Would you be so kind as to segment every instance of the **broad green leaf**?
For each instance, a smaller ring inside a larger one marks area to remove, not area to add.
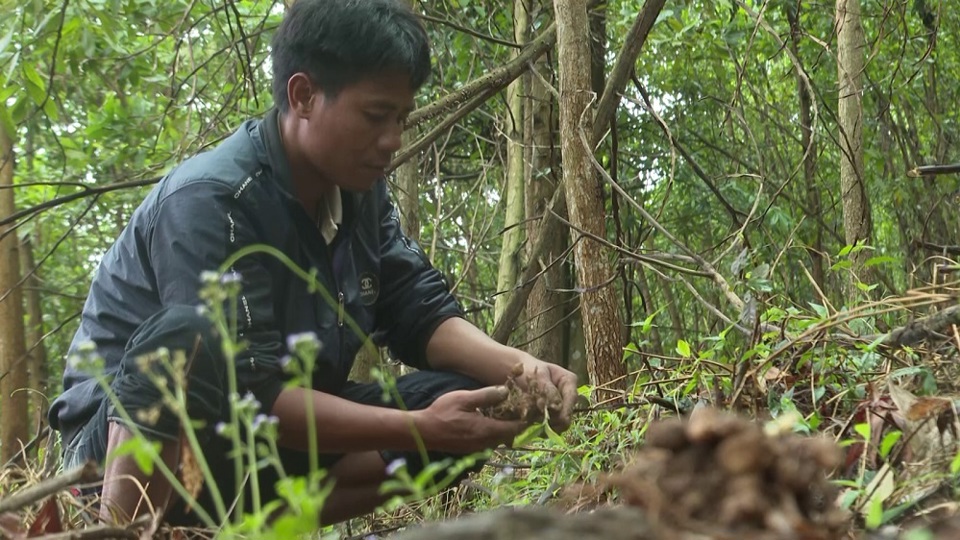
[[[865,441],[869,442],[871,438],[871,429],[869,423],[859,423],[854,426],[854,431],[862,437]]]
[[[558,434],[551,428],[547,422],[544,422],[543,424],[545,432],[547,436],[548,440],[561,447],[565,447],[567,444],[563,437]]]
[[[691,355],[691,349],[689,343],[684,340],[680,339],[677,343],[676,350],[678,354],[685,358],[689,358]]]
[[[902,438],[902,432],[897,429],[886,434],[881,442],[879,450],[881,457],[887,458],[894,445]]]
[[[899,263],[899,260],[893,257],[889,256],[876,256],[868,259],[864,262],[864,266],[868,267],[880,265],[890,263]]]

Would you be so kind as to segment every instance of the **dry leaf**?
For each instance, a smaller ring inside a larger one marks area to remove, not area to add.
[[[885,502],[894,492],[896,485],[894,470],[885,462],[868,485],[864,492],[870,497],[860,505],[860,512],[862,516],[866,518],[871,509],[876,504]]]
[[[188,493],[195,499],[203,487],[203,473],[185,436],[181,438],[180,479]]]
[[[912,461],[917,462],[943,457],[952,450],[953,435],[942,432],[939,426],[940,420],[944,414],[953,415],[953,404],[952,400],[936,397],[918,397],[890,380],[888,386],[891,398],[897,406],[904,420],[904,437],[911,452]]]
[[[64,531],[59,504],[55,497],[49,497],[43,505],[27,534],[28,537],[36,537],[45,535],[51,533],[56,533]]]

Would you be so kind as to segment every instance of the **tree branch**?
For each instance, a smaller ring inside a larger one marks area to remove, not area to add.
[[[491,335],[497,342],[506,343],[531,291],[539,268],[533,263],[544,256],[547,244],[546,239],[554,236],[559,233],[560,222],[555,216],[566,214],[565,190],[559,186],[555,191],[538,229],[535,243],[527,266],[519,282],[495,327]],[[623,92],[638,54],[652,27],[638,22],[634,25],[608,80],[601,101],[609,98],[615,105],[620,101],[606,95],[616,96]],[[592,142],[595,144],[600,141],[616,111],[616,106],[611,106],[603,111],[605,116],[596,115]],[[638,20],[656,21],[663,6],[662,0],[648,0],[638,15]],[[633,32],[638,27],[643,31]],[[636,51],[631,54],[625,54],[631,51]],[[554,30],[552,26],[548,31]]]
[[[96,187],[87,187],[83,191],[55,198],[23,210],[18,211],[11,215],[0,218],[0,227],[15,222],[22,218],[83,198],[129,188],[146,186],[154,184],[160,181],[163,177],[156,177],[151,179],[123,182],[119,182]]]
[[[407,129],[413,128],[420,123],[436,117],[466,102],[475,96],[491,89],[495,92],[505,88],[525,70],[529,61],[534,60],[553,46],[556,36],[555,25],[553,23],[527,46],[517,57],[500,67],[468,83],[459,89],[452,92],[428,105],[413,111],[407,119]]]
[[[90,461],[83,465],[61,475],[50,478],[37,484],[18,491],[0,500],[0,513],[19,510],[48,496],[59,492],[75,484],[95,482],[100,478],[98,467],[95,462]]]

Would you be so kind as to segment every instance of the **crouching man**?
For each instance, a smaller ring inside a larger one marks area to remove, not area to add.
[[[275,248],[301,268],[313,270],[328,296],[317,293],[278,258],[258,252],[237,259],[229,271],[242,282],[236,304],[237,340],[245,345],[232,363],[239,395],[251,395],[264,412],[277,418],[281,460],[288,475],[307,472],[311,432],[316,434],[317,461],[336,482],[320,520],[331,523],[369,512],[384,500],[378,488],[387,477],[385,464],[402,456],[413,473],[424,465],[417,444],[425,445],[429,461],[475,453],[508,442],[525,427],[521,422],[490,419],[477,411],[504,399],[503,384],[516,365],[554,396],[556,428],[566,428],[577,389],[574,374],[494,341],[466,321],[438,271],[432,268],[418,245],[403,235],[383,176],[400,144],[404,121],[414,106],[414,95],[429,76],[430,54],[426,33],[416,17],[398,0],[297,0],[274,35],[272,53],[274,108],[262,118],[248,121],[216,148],[188,159],[162,180],[143,202],[98,267],[73,344],[73,352],[94,343],[119,406],[109,399],[94,374],[72,365],[64,374],[64,392],[51,406],[50,423],[62,432],[65,467],[104,459],[139,431],[160,443],[160,456],[172,471],[180,465],[182,428],[175,414],[162,404],[162,390],[185,380],[187,411],[198,422],[202,448],[225,500],[233,500],[236,480],[229,442],[213,428],[229,419],[229,372],[218,332],[200,310],[201,272],[220,268],[237,251],[256,244]],[[129,520],[151,507],[164,510],[168,523],[196,522],[159,471],[146,475],[127,454],[107,462],[102,490],[101,518],[111,521]],[[379,385],[350,383],[346,378],[366,334],[418,371],[396,380],[398,400],[384,403]],[[287,336],[314,334],[322,345],[313,363],[310,387],[290,386],[282,360],[291,354]],[[179,378],[145,359],[157,351],[182,351],[187,359]],[[261,500],[275,499],[276,472],[266,467],[257,476]],[[197,500],[213,516],[214,503],[206,485]]]

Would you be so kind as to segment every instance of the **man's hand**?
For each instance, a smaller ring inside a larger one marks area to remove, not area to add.
[[[481,388],[477,391],[461,390],[450,392],[439,397],[427,409],[411,412],[414,416],[414,424],[428,449],[458,453],[471,453],[493,448],[501,444],[510,444],[516,435],[522,432],[525,427],[523,422],[491,419],[482,415],[478,409],[495,406],[506,398],[507,392],[503,386]]]
[[[514,438],[526,427],[523,422],[511,420],[498,420],[481,415],[480,409],[498,404],[507,397],[507,389],[501,386],[490,386],[477,390],[458,390],[442,395],[427,408],[419,411],[412,411],[415,426],[428,450],[437,450],[445,452],[466,453],[475,452],[495,448],[501,444],[511,444]]]
[[[524,353],[521,358],[523,373],[516,379],[518,386],[525,387],[535,380],[540,388],[547,396],[551,428],[559,433],[564,431],[570,426],[572,413],[577,396],[577,378],[575,374],[557,365],[546,362]]]

